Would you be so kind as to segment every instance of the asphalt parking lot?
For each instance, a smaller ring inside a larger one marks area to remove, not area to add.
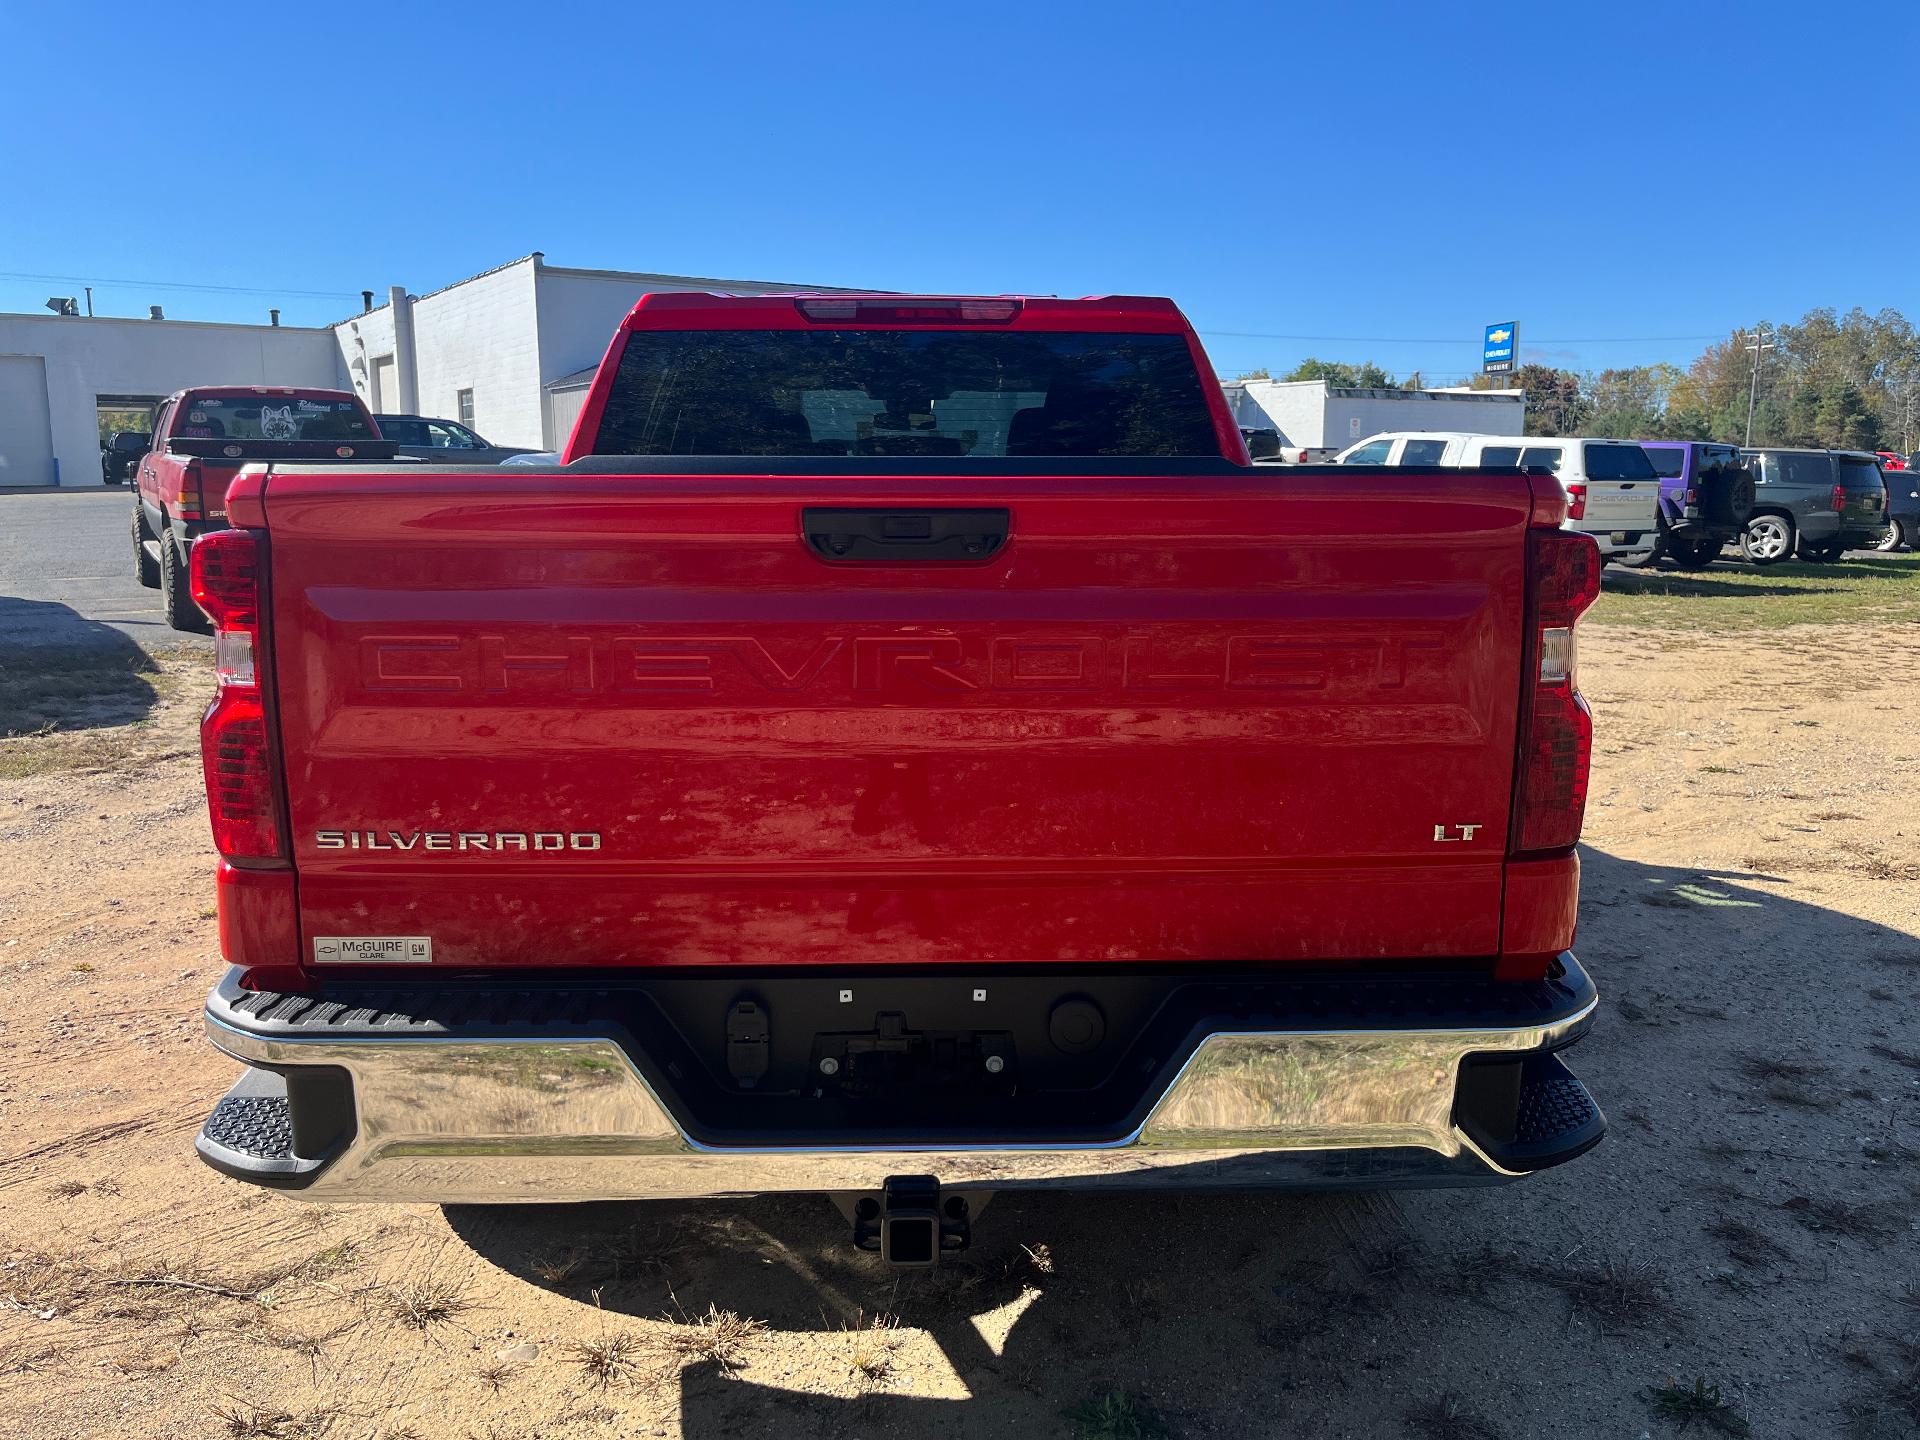
[[[129,519],[132,500],[126,488],[116,487],[102,491],[0,495],[0,645],[110,647],[118,643],[112,631],[154,654],[192,640],[211,648],[211,642],[178,634],[164,625],[158,591],[142,588],[134,577],[130,555]]]

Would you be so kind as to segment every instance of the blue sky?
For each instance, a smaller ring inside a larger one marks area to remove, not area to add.
[[[98,312],[259,321],[277,303],[287,323],[322,323],[354,312],[361,288],[425,291],[539,248],[555,264],[938,291],[1170,294],[1195,319],[1220,370],[1287,366],[1309,353],[1443,376],[1475,369],[1483,324],[1518,319],[1524,356],[1579,368],[1691,358],[1708,338],[1755,319],[1794,319],[1812,305],[1920,310],[1920,101],[1914,97],[1920,6],[1744,4],[1440,5],[880,4],[564,7],[496,3],[281,6],[70,4],[0,8],[0,309],[31,311],[93,279]]]

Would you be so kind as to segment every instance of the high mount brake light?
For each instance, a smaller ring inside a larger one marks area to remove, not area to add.
[[[1020,314],[1024,303],[1017,299],[949,299],[873,300],[801,298],[794,302],[802,317],[813,323],[927,324],[932,325],[963,323],[1009,323]]]
[[[190,561],[190,590],[195,601],[214,622],[217,692],[202,721],[201,738],[210,817],[217,850],[228,860],[280,860],[283,855],[278,797],[272,773],[268,723],[256,663],[259,646],[262,547],[250,531],[232,529],[204,534],[194,543]]]
[[[1592,724],[1590,710],[1578,690],[1575,629],[1579,617],[1599,595],[1602,561],[1594,538],[1569,530],[1539,528],[1528,531],[1528,637],[1517,774],[1509,844],[1510,856],[1521,857],[1568,850],[1579,840],[1591,762]]]

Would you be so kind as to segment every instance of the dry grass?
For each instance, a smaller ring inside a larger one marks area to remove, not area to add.
[[[1730,1259],[1741,1265],[1759,1267],[1773,1260],[1789,1259],[1789,1252],[1759,1229],[1734,1217],[1723,1215],[1707,1227],[1707,1233],[1722,1241]]]
[[[84,774],[128,770],[145,759],[147,752],[135,727],[65,735],[46,730],[15,737],[0,738],[0,780],[15,781],[57,774]]]
[[[643,1349],[640,1339],[632,1333],[623,1331],[588,1340],[572,1340],[567,1347],[568,1358],[580,1367],[592,1383],[602,1388],[636,1379],[640,1373],[639,1362]]]
[[[1744,1057],[1740,1063],[1740,1069],[1748,1078],[1758,1081],[1802,1081],[1827,1074],[1829,1068],[1824,1064],[1791,1061],[1775,1056],[1755,1053]]]
[[[868,1385],[880,1385],[894,1372],[896,1353],[902,1342],[897,1319],[886,1315],[877,1315],[865,1323],[859,1315],[853,1324],[843,1328],[849,1369],[856,1382]]]
[[[1720,1387],[1702,1377],[1696,1378],[1691,1386],[1681,1385],[1670,1376],[1664,1385],[1649,1388],[1642,1393],[1657,1415],[1674,1423],[1683,1431],[1697,1424],[1735,1437],[1751,1435],[1751,1425],[1722,1395]]]
[[[1444,1262],[1427,1266],[1423,1283],[1439,1293],[1498,1310],[1492,1299],[1495,1292],[1515,1271],[1514,1256],[1488,1245],[1473,1251],[1453,1255]]]
[[[762,1322],[711,1305],[705,1315],[689,1318],[683,1313],[677,1321],[671,1321],[664,1342],[668,1350],[689,1360],[711,1362],[725,1369],[737,1368],[744,1363],[747,1343],[766,1328]]]
[[[385,1307],[389,1316],[404,1326],[425,1332],[437,1326],[454,1324],[460,1315],[473,1308],[472,1302],[466,1298],[457,1284],[429,1278],[392,1287],[386,1292]]]
[[[1775,1102],[1796,1108],[1814,1110],[1830,1110],[1839,1103],[1835,1097],[1817,1091],[1799,1081],[1781,1080],[1774,1082],[1766,1088],[1766,1097]]]
[[[492,1393],[498,1395],[519,1368],[517,1364],[509,1361],[496,1360],[481,1365],[474,1370],[473,1375],[475,1379]]]
[[[1502,1440],[1504,1432],[1483,1416],[1472,1410],[1457,1395],[1445,1394],[1416,1406],[1406,1414],[1408,1427],[1431,1440]]]
[[[213,1413],[226,1434],[236,1440],[284,1440],[307,1432],[300,1417],[291,1412],[263,1407],[244,1402],[232,1401],[214,1407]]]
[[[1075,1424],[1083,1440],[1159,1440],[1171,1434],[1165,1423],[1144,1401],[1126,1391],[1110,1390],[1101,1395],[1087,1399],[1063,1412],[1064,1416]]]
[[[1585,1314],[1603,1331],[1615,1331],[1675,1320],[1676,1313],[1665,1278],[1648,1262],[1622,1257],[1614,1257],[1584,1265],[1548,1265],[1531,1267],[1532,1277],[1563,1290],[1574,1310]]]
[[[544,1284],[553,1287],[564,1286],[575,1279],[585,1257],[577,1252],[570,1252],[558,1257],[537,1257],[529,1262],[529,1271]]]
[[[1801,1225],[1813,1232],[1834,1234],[1861,1240],[1882,1241],[1892,1238],[1895,1228],[1893,1219],[1882,1206],[1864,1204],[1856,1205],[1836,1200],[1814,1200],[1804,1196],[1795,1196],[1781,1206]]]

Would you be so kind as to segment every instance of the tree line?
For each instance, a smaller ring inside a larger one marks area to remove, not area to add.
[[[1469,376],[1452,383],[1477,389],[1518,388],[1526,391],[1526,433],[1745,442],[1752,395],[1752,443],[1909,453],[1920,447],[1920,336],[1902,313],[1889,307],[1871,315],[1858,307],[1842,315],[1830,308],[1812,309],[1796,323],[1754,325],[1708,347],[1686,368],[1663,363],[1580,372],[1539,364],[1524,364],[1509,376]],[[1430,389],[1417,374],[1400,381],[1371,361],[1358,365],[1308,358],[1283,377],[1359,388]],[[1263,370],[1239,378],[1270,378]]]

